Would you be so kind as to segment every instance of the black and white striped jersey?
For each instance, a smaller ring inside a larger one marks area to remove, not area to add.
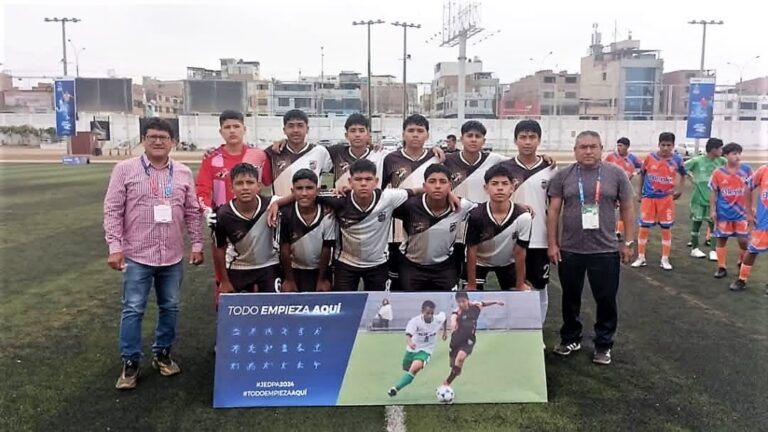
[[[337,225],[336,220],[331,209],[317,204],[315,218],[309,222],[305,221],[299,212],[298,203],[294,203],[280,208],[278,227],[280,245],[289,243],[291,250],[291,264],[293,269],[319,269],[322,249],[325,245],[331,247],[335,245]]]
[[[511,173],[515,179],[516,189],[512,199],[516,204],[524,204],[532,208],[534,213],[530,243],[530,248],[548,248],[547,239],[546,217],[548,205],[547,187],[556,170],[540,156],[537,161],[530,169],[520,162],[517,157],[502,163]]]
[[[531,215],[522,207],[515,204],[511,206],[505,218],[499,224],[494,218],[490,209],[490,202],[476,206],[470,213],[467,220],[465,240],[467,247],[477,245],[477,265],[484,267],[504,267],[514,262],[514,248],[516,244],[527,248],[530,240],[532,223]]]
[[[271,147],[266,150],[266,152],[270,158],[272,168],[273,182],[272,186],[274,195],[287,196],[291,194],[293,176],[298,170],[306,168],[312,170],[320,178],[322,172],[331,172],[332,168],[332,163],[330,155],[328,151],[325,147],[312,144],[306,144],[300,151],[294,152],[288,145],[278,154],[273,151]]]
[[[217,221],[214,231],[215,244],[219,246],[227,244],[226,263],[228,269],[243,270],[263,268],[279,263],[275,230],[268,225],[268,217],[267,210],[271,202],[279,198],[274,196],[270,198],[259,196],[257,209],[252,218],[248,218],[236,210],[234,199],[217,208]]]

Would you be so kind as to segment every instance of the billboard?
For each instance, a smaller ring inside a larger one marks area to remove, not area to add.
[[[197,113],[212,114],[218,114],[225,110],[230,109],[237,110],[244,113],[247,111],[247,83],[243,81],[217,80],[185,80],[183,100],[184,113],[189,114]]]
[[[691,78],[689,85],[687,128],[686,138],[710,138],[712,129],[715,82],[715,78]]]
[[[547,398],[538,292],[468,292],[468,299],[457,299],[454,292],[409,293],[375,292],[277,294],[229,294],[221,296],[219,309],[213,407],[318,406],[472,403],[546,402]],[[456,359],[461,359],[460,373],[455,374]]]
[[[109,119],[105,120],[92,120],[90,123],[90,130],[92,135],[99,141],[109,141],[111,138],[110,123]]]
[[[74,80],[56,80],[54,84],[54,100],[56,116],[56,132],[58,136],[73,136],[76,132],[76,115],[77,111],[76,100],[76,86]]]
[[[80,112],[109,112],[132,113],[133,109],[133,101],[132,80],[129,78],[77,78],[76,81],[78,93],[78,108]]]

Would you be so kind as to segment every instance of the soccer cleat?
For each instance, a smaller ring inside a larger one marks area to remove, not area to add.
[[[709,261],[717,262],[717,254],[715,250],[709,252]]]
[[[118,379],[115,386],[118,390],[125,390],[134,389],[136,386],[140,368],[138,362],[134,360],[123,361],[123,364],[120,377]]]
[[[596,364],[607,365],[611,363],[611,351],[612,350],[608,349],[604,351],[595,351],[593,355],[592,361]]]
[[[689,240],[686,245],[686,246],[690,248],[691,247],[693,246],[693,242]]]
[[[159,352],[154,355],[152,362],[152,367],[159,370],[160,374],[164,376],[172,376],[180,373],[181,372],[180,368],[176,362],[171,358],[169,350],[166,347]]]
[[[574,343],[566,344],[562,343],[558,345],[553,349],[553,353],[562,356],[567,356],[581,349],[581,345],[580,342],[572,342]]]
[[[732,291],[740,291],[745,289],[746,287],[746,281],[745,281],[741,279],[737,279],[737,280],[730,284],[729,289]]]
[[[690,255],[691,257],[698,258],[706,258],[707,256],[707,254],[702,251],[698,248],[695,248],[691,250]]]
[[[660,262],[660,266],[663,270],[670,271],[673,269],[668,257],[662,257]]]
[[[711,247],[711,239],[707,239],[706,241],[705,239],[705,246],[710,247]]]
[[[637,259],[630,265],[634,268],[645,267],[647,264],[646,260],[644,256],[638,256]]]
[[[392,397],[396,396],[398,392],[396,388],[394,387],[393,387],[389,389],[388,394],[391,398]]]
[[[727,275],[727,270],[724,268],[720,267],[716,272],[714,275],[714,278],[720,279],[726,277]]]

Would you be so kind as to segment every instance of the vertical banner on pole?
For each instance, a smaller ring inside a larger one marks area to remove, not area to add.
[[[54,87],[55,91],[54,100],[56,116],[56,132],[58,136],[74,136],[76,133],[76,111],[75,88],[75,81],[70,79],[65,80],[56,80]]]
[[[713,118],[713,112],[715,85],[715,78],[691,78],[689,85],[689,96],[687,126],[686,138],[710,138]]]

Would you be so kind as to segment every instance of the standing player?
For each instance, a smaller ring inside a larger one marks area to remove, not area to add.
[[[413,189],[420,187],[423,182],[425,169],[430,165],[439,162],[437,157],[432,156],[432,152],[423,147],[429,136],[429,122],[425,117],[419,114],[412,114],[403,121],[403,149],[392,152],[385,156],[383,164],[382,181],[382,188]],[[400,290],[399,277],[399,270],[401,259],[399,248],[405,234],[400,221],[394,221],[392,228],[392,234],[390,239],[388,261],[390,290]]]
[[[630,141],[627,137],[622,137],[617,140],[616,150],[605,157],[605,161],[616,165],[623,169],[627,174],[630,181],[642,166],[640,159],[635,155],[629,152]],[[625,232],[622,218],[617,218],[616,232],[618,241],[621,242]]]
[[[706,143],[706,154],[692,158],[684,164],[686,170],[693,183],[693,190],[690,205],[690,215],[692,223],[688,246],[692,248],[690,254],[693,258],[704,258],[708,256],[699,247],[699,232],[702,225],[705,221],[710,231],[714,231],[713,221],[710,217],[710,195],[709,182],[715,170],[725,164],[725,160],[722,155],[723,140],[716,138],[710,138]],[[717,261],[717,256],[715,250],[710,250],[709,257],[710,261]],[[706,245],[709,246],[709,238]]]
[[[758,254],[768,252],[768,164],[760,167],[748,181],[748,191],[746,195],[745,206],[747,210],[747,216],[751,231],[751,240],[741,266],[738,279],[731,284],[729,288],[733,291],[739,291],[745,289],[753,266],[756,260]],[[757,189],[755,211],[753,214],[753,195],[755,190]],[[765,294],[768,295],[768,289]]]
[[[406,351],[402,361],[402,368],[405,372],[398,382],[388,392],[389,396],[394,397],[405,387],[413,382],[416,374],[426,366],[429,361],[437,343],[437,335],[442,328],[442,341],[447,340],[447,321],[444,311],[435,315],[435,303],[430,300],[426,300],[422,304],[420,314],[410,319],[406,326]]]
[[[742,148],[738,143],[730,143],[722,148],[727,162],[725,166],[715,170],[710,181],[711,220],[715,223],[714,235],[717,242],[716,250],[718,265],[718,269],[714,276],[719,279],[727,276],[726,264],[727,250],[726,245],[729,237],[736,237],[741,251],[738,265],[740,266],[745,256],[748,243],[749,231],[747,213],[751,212],[751,208],[746,206],[746,197],[750,192],[747,186],[748,180],[753,174],[750,165],[740,163]]]
[[[453,210],[451,201],[457,201],[451,194],[450,172],[447,167],[439,164],[432,164],[426,168],[423,186],[424,192],[409,199],[394,212],[394,218],[402,220],[406,235],[400,246],[402,257],[400,272],[401,288],[407,291],[424,291],[428,290],[445,291],[456,289],[459,277],[453,255],[453,247],[461,224],[475,204],[463,198]]]
[[[460,151],[456,148],[457,138],[455,135],[451,134],[447,135],[445,142],[446,144],[445,154],[454,153]]]
[[[350,115],[345,122],[345,137],[350,144],[338,144],[328,148],[332,160],[334,179],[334,188],[338,190],[348,186],[349,184],[349,168],[356,160],[365,159],[372,161],[376,166],[377,172],[381,172],[383,165],[383,160],[386,153],[379,151],[372,151],[370,144],[371,139],[370,132],[370,125],[368,119],[362,114],[356,113]],[[382,187],[379,183],[378,187]]]
[[[213,257],[216,270],[221,276],[219,289],[221,293],[244,292],[280,292],[280,271],[274,230],[268,226],[268,209],[271,202],[276,201],[277,197],[268,198],[259,195],[261,186],[258,180],[259,172],[255,166],[247,163],[242,163],[234,166],[231,172],[232,188],[236,197],[216,210],[217,218],[214,234],[216,248]]]
[[[308,169],[312,171],[320,178],[321,173],[331,171],[332,165],[330,154],[325,147],[307,143],[306,138],[309,129],[308,124],[309,119],[303,111],[294,108],[283,115],[284,132],[288,141],[283,152],[278,152],[272,147],[268,148],[266,152],[271,159],[273,187],[273,194],[281,196],[287,196],[291,195],[292,180],[295,173],[301,169]]]
[[[638,258],[630,265],[635,268],[647,266],[645,255],[650,228],[658,223],[661,229],[662,247],[662,254],[660,265],[662,269],[669,271],[673,268],[669,261],[671,251],[672,237],[671,227],[674,225],[675,213],[674,201],[681,196],[686,174],[681,156],[674,153],[675,135],[670,132],[664,132],[659,135],[659,151],[652,153],[645,158],[641,171],[640,211],[638,241]]]
[[[511,197],[514,192],[514,178],[504,166],[498,165],[489,169],[485,175],[485,189],[489,198],[488,202],[480,205],[470,212],[467,222],[466,238],[467,250],[467,290],[472,291],[483,288],[486,277],[491,271],[496,274],[501,290],[509,290],[515,288],[522,290],[528,289],[526,282],[526,251],[530,241],[532,217],[522,206],[511,203]]]
[[[490,301],[476,302],[470,301],[467,292],[460,291],[456,293],[455,297],[458,307],[453,312],[451,316],[451,334],[449,358],[451,371],[443,385],[450,386],[456,377],[460,375],[466,358],[472,353],[476,342],[477,321],[481,312],[484,307],[495,305],[504,306],[504,301]]]
[[[517,204],[525,204],[533,209],[534,215],[532,220],[530,241],[526,256],[526,277],[534,289],[539,290],[542,322],[546,319],[548,307],[548,294],[549,268],[546,217],[548,204],[547,187],[555,172],[552,168],[552,161],[536,153],[541,141],[542,130],[539,123],[534,120],[523,120],[516,124],[514,132],[515,142],[518,149],[518,155],[514,158],[502,163],[512,175],[515,180],[515,192],[512,201]]]
[[[331,211],[316,202],[318,191],[318,176],[309,169],[301,169],[294,174],[292,191],[295,202],[280,209],[278,230],[280,249],[280,261],[283,273],[282,291],[286,292],[331,291],[330,276],[328,269],[331,257],[331,250],[335,242],[337,226],[336,221]]]

